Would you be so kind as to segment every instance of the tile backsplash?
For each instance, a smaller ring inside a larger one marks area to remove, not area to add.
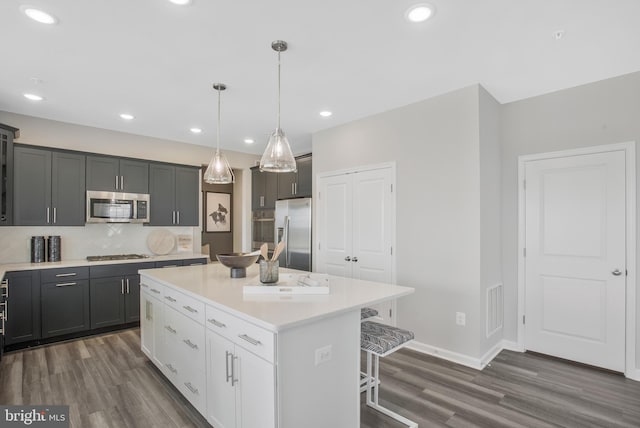
[[[152,254],[147,245],[147,237],[153,230],[164,229],[169,231],[176,236],[181,235],[192,235],[193,248],[190,252],[200,253],[200,229],[195,227],[151,227],[138,224],[89,224],[81,227],[27,226],[13,227],[0,227],[0,263],[18,263],[30,261],[30,240],[32,236],[44,236],[57,235],[61,236],[62,251],[61,249],[62,260],[78,260],[90,255],[123,254],[131,253]],[[177,243],[171,253],[178,253]]]

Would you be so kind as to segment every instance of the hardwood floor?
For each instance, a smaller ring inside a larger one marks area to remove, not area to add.
[[[421,428],[428,427],[640,427],[640,382],[629,381],[622,376],[533,354],[504,351],[482,372],[405,349],[381,360],[381,377],[383,384],[379,395],[382,404],[416,421]],[[119,332],[5,354],[0,365],[0,404],[69,404],[72,427],[208,427],[207,422],[140,352],[139,329],[132,329]],[[361,409],[361,428],[394,428],[404,426],[363,405]]]

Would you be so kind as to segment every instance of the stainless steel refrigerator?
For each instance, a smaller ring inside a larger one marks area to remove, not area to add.
[[[293,199],[276,201],[275,220],[275,244],[281,241],[285,241],[285,249],[279,257],[279,266],[307,271],[311,271],[311,222],[312,202],[311,198],[303,198],[299,199]]]

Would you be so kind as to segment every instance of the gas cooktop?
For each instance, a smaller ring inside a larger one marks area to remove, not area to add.
[[[106,261],[119,260],[140,259],[149,258],[149,255],[137,254],[119,254],[117,255],[110,255],[88,256],[86,257],[87,261]]]

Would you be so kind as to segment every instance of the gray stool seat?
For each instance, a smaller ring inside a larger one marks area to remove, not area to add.
[[[378,311],[376,309],[368,307],[365,307],[361,308],[361,320],[377,316],[378,315]]]
[[[365,351],[369,351],[382,356],[386,355],[388,352],[393,351],[400,346],[414,338],[414,333],[410,331],[399,328],[370,321],[361,322],[361,349]]]

